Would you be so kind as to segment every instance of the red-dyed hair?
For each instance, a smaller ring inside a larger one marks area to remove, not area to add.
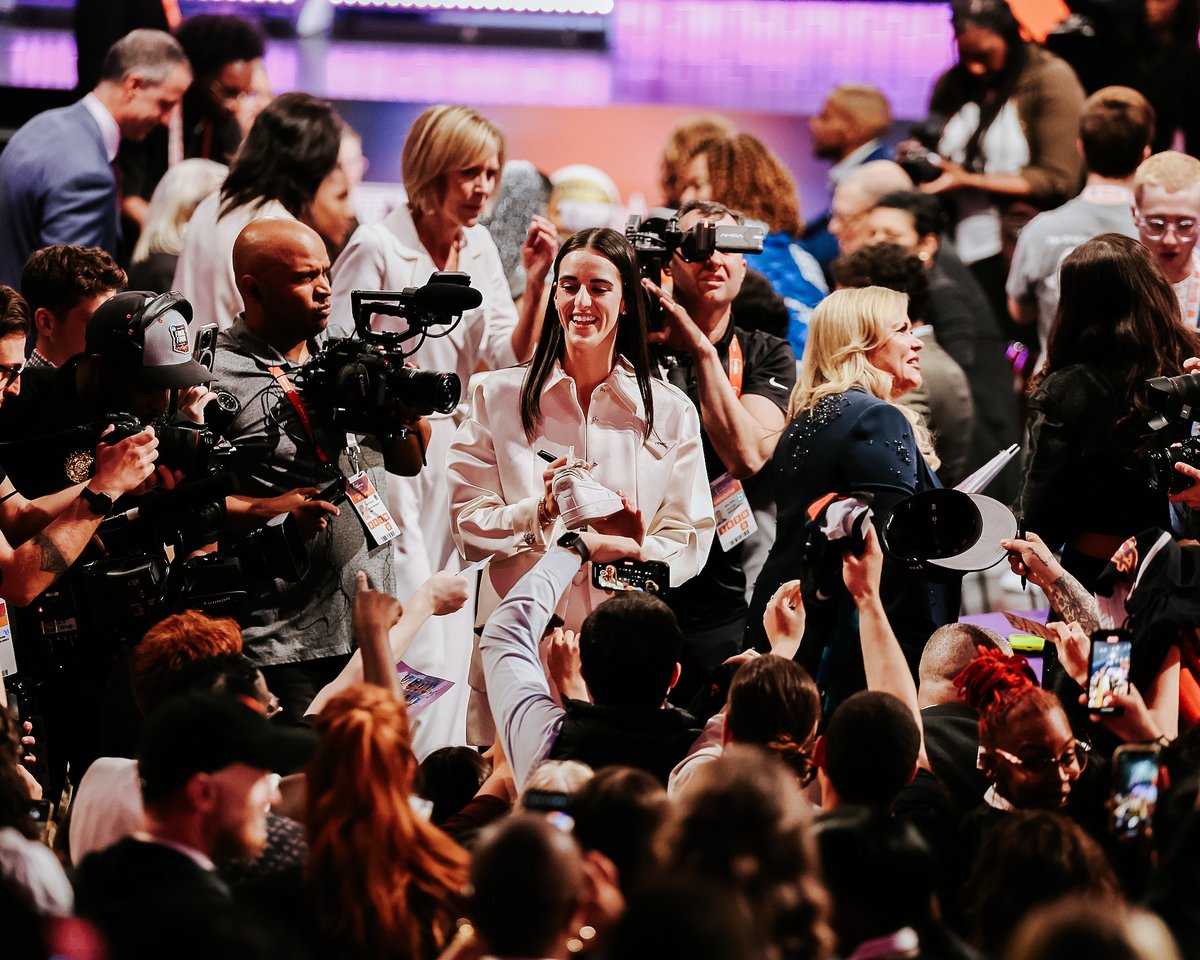
[[[168,617],[151,627],[131,654],[130,669],[134,698],[144,713],[149,713],[161,696],[169,675],[198,660],[222,654],[242,653],[243,644],[241,632],[237,622],[228,618],[213,618],[196,611],[186,611]]]
[[[1042,713],[1052,708],[1062,710],[1061,704],[1057,697],[1038,686],[1036,675],[1026,658],[1016,655],[1008,655],[998,650],[978,647],[979,654],[954,679],[954,684],[968,704],[979,715],[979,733],[981,743],[988,744],[994,743],[995,734],[1010,722],[1030,714]]]
[[[462,915],[463,889],[468,879],[469,855],[441,831],[415,813],[409,803],[417,763],[413,753],[405,706],[384,688],[362,684],[332,699],[315,723],[321,740],[308,773],[307,827],[309,850],[305,871],[308,891],[323,931],[353,955],[372,960],[414,960],[437,955],[454,933],[457,919]]]

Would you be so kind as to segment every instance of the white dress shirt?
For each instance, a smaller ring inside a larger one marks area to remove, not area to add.
[[[481,307],[468,311],[448,336],[427,339],[412,357],[425,370],[456,372],[464,387],[477,370],[506,368],[518,362],[510,341],[519,318],[495,244],[484,226],[464,227],[456,270],[469,274],[472,285],[484,295]],[[382,223],[359,226],[332,269],[333,294],[329,326],[331,336],[349,336],[354,330],[351,302],[351,291],[399,290],[424,285],[438,268],[419,238],[408,206],[399,206]],[[374,329],[406,329],[405,322],[382,316],[373,323]]]
[[[521,425],[519,395],[526,368],[514,368],[489,374],[475,392],[471,416],[460,427],[446,457],[452,535],[459,550],[469,562],[493,556],[486,579],[495,593],[489,606],[486,584],[480,595],[481,620],[565,529],[560,518],[545,529],[538,524],[538,502],[544,495],[545,461],[537,455],[542,449],[558,458],[573,448],[575,456],[594,463],[592,477],[611,490],[621,490],[643,515],[646,530],[644,558],[668,563],[673,586],[694,577],[706,561],[716,526],[703,456],[696,408],[681,391],[662,381],[652,380],[655,419],[652,434],[645,436],[645,412],[632,368],[622,359],[594,392],[585,417],[574,382],[557,363],[542,392],[542,420],[531,443]],[[588,612],[610,594],[591,586],[586,566],[576,576],[563,613],[567,628],[577,629]]]
[[[115,161],[119,150],[121,135],[118,123],[107,108],[94,93],[89,92],[82,100],[84,106],[99,126],[106,153],[107,160],[110,164]]]

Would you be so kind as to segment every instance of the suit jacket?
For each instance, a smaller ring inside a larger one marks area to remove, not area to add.
[[[98,124],[81,101],[70,106],[40,113],[18,130],[0,156],[0,283],[18,287],[24,262],[33,251],[54,243],[100,247],[116,257],[118,250],[119,232],[115,173],[109,163]]]

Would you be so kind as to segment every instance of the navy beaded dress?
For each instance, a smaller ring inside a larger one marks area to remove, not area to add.
[[[767,602],[782,583],[800,577],[808,505],[829,493],[871,492],[877,525],[898,501],[914,493],[941,486],[917,448],[911,425],[899,408],[858,388],[823,398],[792,420],[779,441],[773,458],[777,474],[777,538],[754,588],[745,644],[766,651],[769,647],[761,621]],[[818,681],[828,710],[865,685],[855,605],[839,580],[831,598],[822,601],[806,595],[806,633],[795,659]],[[925,643],[936,628],[958,618],[960,582],[957,578],[935,582],[885,559],[880,590],[886,612],[914,675]]]

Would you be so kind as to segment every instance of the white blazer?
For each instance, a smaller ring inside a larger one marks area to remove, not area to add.
[[[459,251],[458,270],[470,275],[472,286],[483,292],[482,306],[466,312],[449,336],[427,339],[412,358],[423,369],[457,373],[464,387],[478,369],[498,369],[518,363],[510,342],[518,317],[496,246],[485,227],[478,225],[462,230],[463,244]],[[408,207],[402,204],[381,223],[359,226],[332,268],[332,302],[328,332],[333,336],[350,336],[355,331],[350,299],[352,290],[398,290],[425,284],[437,268],[419,238]],[[375,329],[405,329],[406,323],[381,316],[373,325]]]
[[[591,475],[603,485],[624,492],[634,507],[641,510],[646,524],[645,558],[668,563],[673,586],[695,577],[707,559],[716,526],[705,468],[697,409],[679,389],[656,379],[651,381],[654,401],[654,430],[645,437],[645,412],[632,368],[622,359],[594,393],[585,419],[573,382],[557,364],[542,393],[542,419],[532,443],[526,437],[520,421],[519,393],[527,368],[512,368],[488,374],[473,396],[471,416],[461,424],[447,454],[447,477],[452,535],[461,554],[471,561],[493,556],[488,572],[497,602],[565,531],[560,518],[543,530],[537,520],[538,501],[544,494],[542,449],[558,458],[573,447],[576,456],[595,463]],[[592,587],[587,563],[576,579],[563,615],[568,628],[577,629],[586,614],[610,594]],[[481,620],[490,612],[485,590],[480,596]]]

